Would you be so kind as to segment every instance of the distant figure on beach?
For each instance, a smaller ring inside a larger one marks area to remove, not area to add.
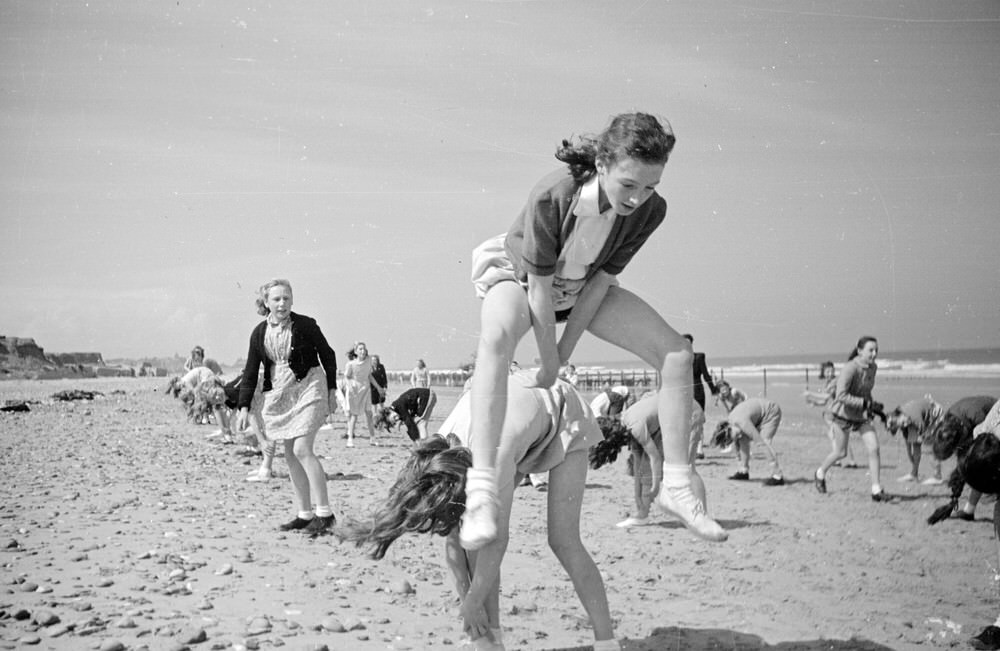
[[[533,387],[534,379],[525,373],[506,375],[508,402],[497,453],[498,529],[494,538],[475,553],[465,553],[459,539],[460,522],[468,495],[465,478],[473,458],[467,444],[472,437],[471,394],[465,393],[440,429],[441,435],[418,442],[384,502],[370,519],[338,525],[336,533],[342,538],[370,548],[370,556],[381,560],[392,543],[406,532],[435,533],[446,537],[445,555],[460,597],[464,632],[471,638],[474,649],[503,650],[499,601],[502,562],[508,545],[510,512],[516,485],[526,473],[549,471],[547,519],[549,545],[569,576],[595,634],[594,650],[614,651],[621,648],[615,637],[602,576],[580,537],[580,520],[587,473],[588,448],[602,437],[584,399],[567,382],[559,380],[549,389]]]
[[[296,517],[278,528],[283,531],[305,530],[311,536],[321,535],[336,521],[329,502],[326,473],[313,448],[317,432],[336,405],[337,364],[335,355],[314,318],[292,312],[293,294],[289,280],[273,279],[262,286],[255,301],[258,313],[266,318],[252,330],[238,402],[238,429],[246,430],[250,421],[250,410],[262,365],[263,369],[260,415],[267,438],[282,441],[298,509]]]
[[[370,445],[377,446],[371,410],[371,383],[372,361],[368,354],[367,347],[364,342],[357,342],[354,348],[355,358],[347,362],[344,373],[347,410],[347,447],[354,447],[354,438],[358,417],[364,417],[368,428]]]
[[[404,392],[388,407],[380,408],[373,420],[377,428],[388,430],[393,427],[403,424],[411,441],[428,438],[428,426],[437,402],[437,397],[434,391],[428,388],[411,388]]]
[[[713,379],[708,369],[705,354],[700,352],[693,352],[692,369],[692,383],[694,399],[704,412],[706,402],[706,398],[703,383],[707,383],[710,391],[713,395],[717,395],[717,389]],[[696,455],[699,459],[704,458],[703,447],[703,442],[704,434],[702,431],[702,440],[698,445]],[[682,336],[693,346],[693,335],[687,333]]]
[[[192,350],[190,355],[184,364],[184,370],[189,371],[195,368],[203,366],[209,368],[216,376],[222,376],[223,372],[220,365],[214,359],[206,358],[204,349],[200,346],[195,346]]]
[[[564,368],[562,375],[562,377],[574,387],[578,387],[579,378],[577,370],[574,364],[567,364]]]
[[[430,388],[430,380],[429,371],[423,359],[418,359],[416,365],[410,375],[410,386],[413,388]]]
[[[641,298],[619,286],[617,277],[666,217],[666,201],[655,192],[676,139],[668,123],[646,113],[617,114],[601,134],[563,141],[555,156],[566,166],[544,177],[531,191],[527,203],[506,234],[489,239],[474,250],[472,280],[482,300],[480,337],[471,392],[473,464],[467,475],[467,505],[461,532],[462,546],[472,551],[490,542],[496,536],[498,507],[497,450],[508,414],[507,373],[519,340],[533,330],[540,359],[534,382],[539,388],[551,387],[585,331],[632,353],[659,372],[662,380],[657,409],[664,434],[664,487],[656,498],[691,530],[705,539],[720,540],[726,536],[720,525],[706,515],[704,501],[693,492],[687,446],[691,408],[692,353],[690,344]],[[560,339],[556,338],[556,323],[566,323]]]
[[[930,394],[923,398],[908,401],[897,407],[888,415],[886,426],[891,434],[900,434],[903,438],[911,470],[906,474],[898,478],[898,482],[915,482],[919,480],[919,468],[921,461],[923,444],[944,414],[944,408],[934,400]],[[935,459],[935,469],[932,476],[921,482],[926,485],[943,484],[941,462]]]
[[[782,410],[778,404],[766,398],[749,398],[735,406],[729,413],[727,419],[719,422],[716,427],[716,433],[713,438],[717,445],[735,445],[739,467],[733,475],[729,476],[730,480],[745,481],[749,480],[750,444],[753,439],[758,439],[764,445],[766,454],[771,464],[771,473],[763,482],[763,486],[780,486],[785,484],[780,466],[772,442],[781,422]]]
[[[883,490],[880,481],[880,451],[878,439],[872,421],[877,412],[884,412],[883,405],[872,397],[877,369],[878,342],[873,336],[862,336],[849,356],[837,381],[834,399],[827,409],[835,439],[833,451],[826,457],[814,475],[815,488],[821,493],[827,493],[826,473],[835,462],[845,457],[850,433],[857,432],[861,436],[867,450],[871,482],[871,500],[878,502],[890,501],[891,497]]]
[[[618,418],[626,408],[634,402],[634,397],[629,387],[622,385],[607,386],[593,398],[590,403],[590,407],[595,417]]]
[[[728,414],[738,405],[747,399],[747,395],[742,390],[732,387],[728,381],[721,380],[715,384],[717,389],[715,403],[717,404],[721,403],[722,407]]]
[[[372,365],[372,369],[370,378],[372,411],[373,414],[385,404],[387,397],[388,379],[386,370],[378,355],[371,355]]]
[[[604,439],[591,448],[589,454],[590,468],[597,469],[616,460],[621,448],[628,444],[631,452],[630,463],[632,469],[635,510],[631,515],[616,524],[619,529],[650,525],[650,509],[661,486],[663,457],[662,448],[662,436],[658,416],[657,393],[650,392],[625,410],[620,419],[598,418]],[[689,463],[691,467],[692,489],[707,506],[704,484],[694,465],[697,443],[703,431],[705,416],[696,402],[692,401],[692,418],[689,430]]]

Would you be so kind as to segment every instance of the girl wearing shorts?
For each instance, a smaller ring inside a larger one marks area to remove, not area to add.
[[[471,392],[471,447],[473,462],[467,477],[467,503],[461,531],[462,546],[471,550],[486,544],[496,535],[498,514],[497,451],[507,412],[507,375],[518,341],[532,329],[541,359],[533,381],[537,387],[551,387],[585,331],[634,354],[661,373],[662,383],[658,398],[658,415],[663,429],[664,487],[656,498],[663,509],[677,516],[691,530],[707,540],[724,540],[724,530],[706,514],[703,500],[693,493],[687,447],[692,398],[691,373],[693,355],[691,345],[642,299],[618,285],[617,277],[666,216],[666,202],[656,191],[675,140],[669,124],[645,113],[618,114],[600,135],[563,142],[555,157],[567,165],[543,178],[530,193],[528,202],[507,233],[485,242],[473,252],[473,280],[482,302],[481,331]],[[556,338],[556,323],[566,323],[560,339]]]
[[[857,431],[867,448],[870,474],[872,482],[871,493],[872,500],[878,502],[890,501],[891,497],[883,490],[880,481],[880,450],[877,434],[872,423],[874,412],[883,410],[882,404],[872,399],[872,395],[877,369],[876,359],[878,352],[878,341],[872,336],[863,336],[858,341],[837,379],[837,387],[835,396],[827,411],[834,439],[834,449],[824,460],[814,475],[815,488],[821,493],[827,493],[826,473],[833,464],[845,457],[850,434]]]

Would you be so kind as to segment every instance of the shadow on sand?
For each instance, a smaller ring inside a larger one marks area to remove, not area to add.
[[[672,651],[676,650],[701,651],[895,651],[890,647],[858,637],[847,640],[818,639],[812,640],[798,640],[769,644],[757,635],[722,629],[702,629],[671,627],[658,627],[647,637],[639,639],[626,639],[621,641],[623,651]],[[590,651],[591,646],[577,646],[575,647],[553,648],[546,651]]]

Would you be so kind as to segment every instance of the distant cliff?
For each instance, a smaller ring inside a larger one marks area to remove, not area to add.
[[[0,336],[0,378],[15,378],[48,379],[72,377],[125,376],[135,376],[135,370],[131,368],[107,365],[100,352],[54,353],[47,353],[31,338]]]

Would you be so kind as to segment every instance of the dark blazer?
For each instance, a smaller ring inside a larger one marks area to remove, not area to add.
[[[704,410],[705,395],[702,383],[703,378],[708,385],[710,390],[713,395],[717,393],[717,389],[708,370],[707,366],[706,357],[704,353],[695,352],[693,362],[693,379],[694,395],[695,399]]]
[[[288,363],[298,382],[304,379],[311,368],[322,365],[326,375],[328,391],[336,387],[337,373],[336,357],[315,320],[307,316],[292,312],[290,316],[291,322],[291,347]],[[238,403],[238,408],[249,407],[256,388],[260,365],[264,364],[264,383],[262,391],[266,392],[272,390],[272,373],[274,362],[267,356],[264,345],[264,336],[268,325],[266,319],[255,327],[251,335],[246,365],[243,372]]]

